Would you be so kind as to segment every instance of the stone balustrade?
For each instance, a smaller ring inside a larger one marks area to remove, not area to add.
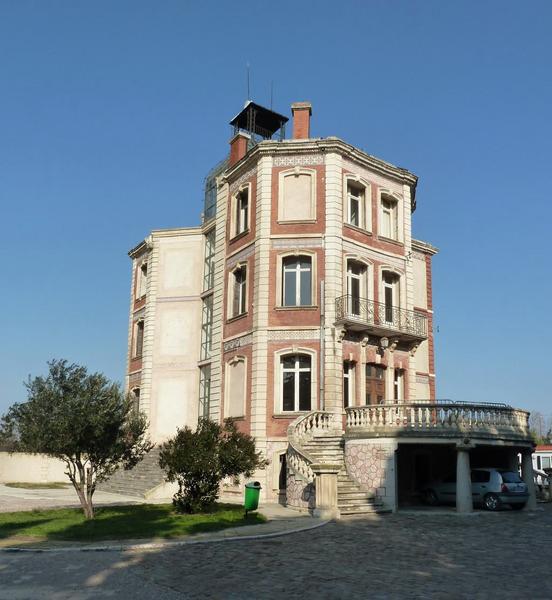
[[[346,408],[346,437],[397,437],[401,436],[420,437],[455,437],[468,436],[472,437],[527,441],[530,437],[528,422],[529,412],[498,404],[478,404],[445,402],[425,403],[405,403],[374,405]]]

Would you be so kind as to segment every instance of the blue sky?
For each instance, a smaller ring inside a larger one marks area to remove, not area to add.
[[[413,233],[441,248],[433,263],[438,397],[460,400],[505,402],[551,414],[548,339],[551,333],[549,232],[552,214],[549,189],[552,89],[551,2],[496,1],[372,1],[236,2],[1,0],[0,5],[0,211],[3,245],[1,311],[3,319],[0,365],[0,412],[26,395],[21,381],[44,370],[47,359],[63,356],[122,381],[125,369],[130,263],[126,253],[152,229],[198,224],[204,174],[227,153],[230,120],[246,99],[245,64],[251,63],[251,98],[267,105],[274,80],[274,109],[287,115],[292,101],[310,100],[313,104],[313,136],[336,135],[370,153],[415,172],[420,177]]]

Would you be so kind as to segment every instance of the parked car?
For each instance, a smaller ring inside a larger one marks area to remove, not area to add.
[[[474,505],[481,505],[488,510],[495,511],[505,504],[510,505],[512,509],[519,510],[523,508],[528,501],[529,495],[527,486],[517,472],[493,468],[480,468],[471,470],[472,496]],[[454,475],[432,483],[423,491],[423,496],[428,504],[433,505],[440,503],[456,503],[456,476]]]

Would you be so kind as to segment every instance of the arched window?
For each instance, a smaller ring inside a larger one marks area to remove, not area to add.
[[[369,231],[371,230],[371,193],[369,184],[362,181],[357,177],[349,177],[345,178],[346,197],[344,210],[345,222],[356,227]]]
[[[241,266],[233,271],[231,277],[232,292],[231,301],[231,309],[230,314],[232,318],[243,314],[247,312],[247,271],[246,266]]]
[[[142,319],[137,321],[135,325],[135,331],[134,352],[134,357],[141,357],[143,352],[144,325],[144,320]]]
[[[400,292],[399,284],[400,280],[399,275],[391,271],[382,271],[383,313],[384,321],[389,324],[398,323],[399,322]]]
[[[363,263],[353,260],[347,260],[347,285],[348,311],[351,315],[360,317],[363,300],[367,298],[367,266]]]
[[[312,260],[310,256],[288,256],[283,258],[282,263],[282,306],[308,306],[312,305]]]
[[[285,355],[280,358],[280,378],[281,400],[281,408],[282,412],[289,412],[310,411],[312,403],[312,395],[311,356],[304,354],[293,354],[291,355]]]
[[[390,195],[382,194],[380,202],[380,226],[379,235],[386,238],[394,240],[398,240],[398,203],[397,199]]]

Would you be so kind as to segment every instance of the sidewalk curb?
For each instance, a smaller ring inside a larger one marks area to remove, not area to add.
[[[136,550],[145,550],[161,548],[224,542],[247,540],[261,540],[284,536],[316,529],[326,525],[332,521],[324,520],[325,521],[304,527],[278,532],[242,536],[222,537],[209,539],[193,540],[181,540],[162,542],[149,542],[137,544],[115,544],[100,546],[90,546],[47,548],[34,548],[12,547],[0,548],[0,553],[34,553],[79,552],[102,552]]]

